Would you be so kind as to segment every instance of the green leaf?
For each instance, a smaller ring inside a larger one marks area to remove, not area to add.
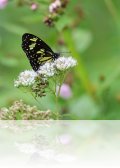
[[[84,95],[78,99],[75,99],[71,104],[69,107],[69,108],[71,115],[76,116],[77,119],[91,119],[98,115],[99,113],[99,106],[96,104],[95,103],[92,98],[86,95]]]
[[[81,28],[77,29],[74,29],[73,33],[71,34],[73,34],[73,38],[77,49],[79,53],[80,51],[81,53],[85,51],[88,47],[90,47],[91,42],[92,44],[92,37],[93,39],[92,34],[89,30],[79,29]]]
[[[11,23],[4,22],[4,24],[0,24],[0,26],[7,30],[8,31],[12,33],[14,33],[20,35],[26,32],[27,32],[29,31],[25,28],[19,25],[18,25]]]
[[[14,58],[9,58],[9,59],[6,57],[1,57],[0,60],[0,64],[2,64],[4,66],[10,67],[14,67],[18,65],[18,61]]]
[[[58,31],[62,31],[62,29],[69,25],[71,25],[69,24],[73,21],[72,20],[70,17],[62,15],[63,16],[59,17],[58,21],[56,23],[56,27]]]

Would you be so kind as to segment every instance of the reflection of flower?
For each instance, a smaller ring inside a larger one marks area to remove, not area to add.
[[[39,150],[39,148],[36,148],[34,144],[30,143],[22,143],[24,144],[18,143],[16,141],[15,145],[18,149],[19,151],[24,153],[27,154],[32,154],[32,155],[37,153],[40,158],[40,161],[42,161],[41,158],[42,157],[44,161],[44,159],[48,160],[55,161],[62,163],[68,163],[76,161],[76,157],[72,155],[67,154],[59,153],[54,149],[50,148],[42,150]]]
[[[64,145],[66,145],[70,143],[71,141],[71,136],[67,134],[64,134],[59,136],[59,141]]]
[[[60,97],[62,97],[64,99],[68,99],[72,96],[72,92],[70,86],[68,84],[64,84],[61,86],[60,93]],[[59,87],[58,88],[57,86],[56,91],[58,94]]]
[[[28,86],[32,85],[35,81],[35,77],[37,76],[37,72],[36,74],[33,70],[27,70],[25,71],[20,73],[19,78],[18,76],[18,80],[15,81],[14,84],[15,87],[19,87],[20,85],[24,86]]]
[[[18,151],[28,154],[26,153],[30,154],[34,153],[36,150],[33,144],[29,143],[30,144],[26,143],[20,144],[19,143],[15,143],[15,146],[20,150]]]
[[[0,9],[2,9],[7,5],[8,1],[9,0],[0,0]]]

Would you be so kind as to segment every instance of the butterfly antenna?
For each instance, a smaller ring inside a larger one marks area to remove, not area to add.
[[[71,54],[71,52],[70,51],[67,51],[63,52],[58,52],[61,54]]]
[[[69,51],[65,51],[63,52],[58,52],[61,53],[72,53]]]

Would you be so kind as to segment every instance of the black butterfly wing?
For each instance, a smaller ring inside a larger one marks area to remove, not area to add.
[[[53,60],[54,56],[54,53],[50,47],[42,40],[36,36],[28,33],[25,33],[22,37],[22,46],[23,50],[26,54],[28,58],[33,69],[33,70],[37,71],[41,65],[43,65],[45,62]]]

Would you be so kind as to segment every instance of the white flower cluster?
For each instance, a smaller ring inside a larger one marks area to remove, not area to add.
[[[48,62],[46,63],[42,66],[41,66],[37,72],[39,73],[37,74],[43,75],[45,77],[50,77],[54,76],[54,75],[59,73],[59,71],[65,71],[70,68],[74,67],[77,63],[77,61],[71,57],[60,57],[53,62]]]
[[[47,62],[42,66],[40,66],[39,71],[38,69],[37,73],[44,76],[45,77],[50,77],[54,75],[55,71],[54,62]]]
[[[49,12],[52,13],[54,13],[60,6],[61,8],[61,1],[59,0],[55,0],[54,2],[50,4],[49,8]]]
[[[14,86],[17,87],[21,86],[21,85],[25,86],[29,86],[33,84],[35,81],[36,75],[37,77],[37,73],[32,70],[25,70],[25,71],[20,73],[20,75],[19,75],[17,80],[14,82]]]
[[[76,60],[71,57],[60,57],[54,61],[55,65],[57,70],[64,71],[75,66],[76,66],[77,62]]]
[[[66,71],[66,70],[75,66],[76,66],[77,62],[74,58],[70,57],[60,57],[53,62],[46,62],[44,65],[40,66],[39,70],[36,72],[35,72],[32,70],[27,70],[23,72],[21,72],[18,78],[14,83],[15,88],[16,87],[23,86],[30,86],[34,84],[35,80],[35,79],[37,76],[41,76],[41,79],[43,76],[43,79],[47,79],[47,78],[51,77],[60,73],[60,71]]]

